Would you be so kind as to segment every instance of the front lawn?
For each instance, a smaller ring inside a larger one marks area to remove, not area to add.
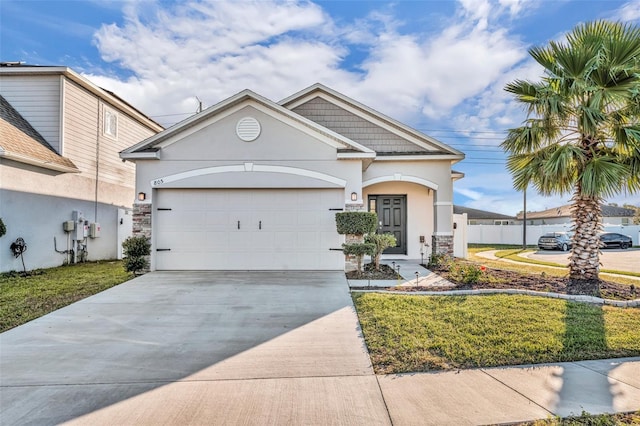
[[[0,274],[0,332],[10,329],[77,301],[107,289],[130,279],[133,276],[125,271],[120,261],[110,261],[97,263],[86,263],[37,271],[26,277],[22,277],[16,274]]]
[[[582,360],[640,355],[640,309],[590,305],[562,300],[518,295],[456,296],[414,296],[371,293],[354,293],[353,298],[376,373],[396,373]]]

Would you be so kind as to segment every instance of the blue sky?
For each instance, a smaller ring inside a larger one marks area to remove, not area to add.
[[[522,109],[503,91],[504,84],[519,78],[538,79],[542,70],[527,56],[527,48],[560,39],[578,23],[602,18],[640,23],[640,1],[465,0],[455,1],[150,1],[110,1],[104,0],[68,1],[0,0],[0,61],[22,61],[31,64],[68,66],[101,86],[113,91],[167,127],[195,113],[200,98],[206,108],[246,88],[277,101],[318,81],[465,152],[467,158],[453,167],[467,176],[454,185],[455,204],[509,214],[522,210],[522,194],[514,191],[499,145],[507,128],[518,126],[524,117]],[[527,194],[527,210],[540,210],[567,203],[571,195],[543,197],[531,192]],[[607,201],[640,205],[640,194],[622,194]]]

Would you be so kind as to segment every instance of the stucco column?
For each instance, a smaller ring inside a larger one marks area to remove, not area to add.
[[[453,203],[449,200],[441,200],[439,196],[439,191],[435,191],[434,198],[434,232],[432,238],[432,254],[444,254],[453,256],[453,248],[454,244],[452,224],[453,218]]]

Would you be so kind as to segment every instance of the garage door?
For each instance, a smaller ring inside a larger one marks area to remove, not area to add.
[[[247,189],[221,190],[199,189],[163,189],[157,191],[153,214],[153,227],[155,235],[155,269],[160,270],[279,270],[283,269],[312,270],[341,270],[344,266],[344,257],[340,251],[331,250],[341,247],[342,237],[336,233],[335,209],[344,205],[342,189]]]

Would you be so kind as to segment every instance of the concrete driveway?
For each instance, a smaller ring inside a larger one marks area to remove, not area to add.
[[[390,424],[390,419],[364,345],[343,272],[183,273],[153,272],[81,301],[0,335],[0,422],[4,425],[103,424]]]
[[[601,249],[600,261],[603,269],[607,269],[632,272],[640,272],[640,249],[636,248],[622,250],[620,249]],[[526,257],[533,259],[557,263],[559,264],[568,265],[569,252],[565,252],[549,250],[539,250],[534,253],[527,254]]]

